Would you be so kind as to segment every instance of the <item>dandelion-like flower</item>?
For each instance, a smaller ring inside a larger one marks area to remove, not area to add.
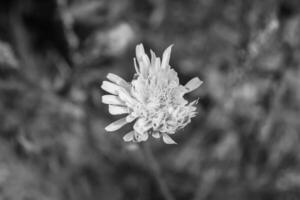
[[[155,138],[162,138],[165,143],[170,144],[176,143],[170,136],[187,125],[196,114],[196,100],[190,103],[183,98],[185,94],[194,90],[200,86],[202,82],[197,76],[184,85],[180,85],[177,73],[170,67],[169,63],[172,45],[167,48],[164,52],[161,60],[150,49],[151,55],[151,61],[145,53],[143,44],[136,45],[136,56],[134,62],[136,73],[135,77],[130,83],[115,74],[109,73],[107,77],[109,81],[103,81],[102,85],[102,89],[113,95],[102,95],[102,102],[109,105],[109,113],[113,115],[118,115],[127,114],[127,116],[116,121],[108,125],[105,130],[109,132],[116,131],[128,123],[135,121],[132,131],[126,134],[123,138],[126,142],[132,141],[137,142],[146,141],[150,135]]]

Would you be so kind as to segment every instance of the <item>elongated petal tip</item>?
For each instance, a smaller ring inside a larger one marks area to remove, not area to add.
[[[139,68],[137,64],[136,58],[133,59],[135,69],[137,74],[140,74],[140,72]]]
[[[154,56],[152,57],[156,57],[156,56],[153,50],[151,48],[150,50],[150,54]]]
[[[103,81],[101,87],[102,89],[109,93],[116,95],[118,94],[118,90],[120,90],[120,86],[117,85],[107,81]]]
[[[123,106],[109,105],[109,113],[113,115],[120,115],[124,114],[129,113],[129,109],[128,108]]]
[[[133,122],[137,117],[131,114],[130,114],[126,117],[126,121],[129,123]]]
[[[187,90],[187,92],[190,92],[198,88],[203,82],[204,81],[202,81],[197,77],[196,77],[192,79],[185,85],[185,87]]]
[[[171,54],[171,49],[172,51],[173,44],[169,46],[163,53],[161,67],[164,69],[168,67],[169,66],[169,62]]]
[[[141,43],[137,45],[136,48],[136,56],[138,60],[145,54],[144,48],[142,43]]]
[[[132,131],[124,135],[123,139],[125,142],[129,142],[133,140],[134,138],[134,131]]]
[[[156,56],[154,52],[150,49],[151,59],[151,64],[154,68],[156,60]]]
[[[111,127],[109,125],[105,127],[105,130],[108,132],[112,132]]]
[[[144,48],[142,44],[140,44],[136,46],[136,59],[139,65],[139,70],[141,74],[145,77],[147,76],[149,69],[150,62],[149,58],[146,54]],[[135,68],[137,69],[136,65]]]
[[[112,81],[112,82],[124,87],[128,87],[130,86],[129,83],[122,78],[117,75],[112,73],[108,73],[107,76],[108,80]]]
[[[172,44],[168,46],[167,49],[170,48],[170,51],[174,45],[175,44]]]
[[[177,144],[169,135],[165,134],[163,134],[163,141],[167,144]]]
[[[123,119],[120,119],[112,123],[105,127],[105,129],[107,132],[111,132],[115,131],[119,129],[128,123],[125,118],[121,118]]]
[[[112,73],[108,73],[106,77],[110,80],[118,81],[118,78],[115,78],[118,76]]]
[[[103,95],[102,98],[102,103],[107,104],[120,105],[124,105],[124,102],[120,100],[117,96],[111,95]]]

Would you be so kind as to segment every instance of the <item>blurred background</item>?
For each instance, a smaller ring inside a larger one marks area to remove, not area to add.
[[[107,106],[101,103],[101,96],[105,93],[99,88],[108,72],[116,73],[128,81],[132,79],[134,72],[133,61],[135,45],[142,42],[148,52],[151,47],[159,56],[168,45],[174,44],[170,63],[178,73],[182,84],[196,76],[205,82],[200,88],[186,97],[189,101],[199,97],[198,109],[199,113],[188,126],[173,137],[179,145],[166,145],[160,140],[149,139],[151,148],[161,167],[162,176],[176,200],[295,200],[300,199],[300,144],[300,0],[127,0],[22,0],[2,1],[0,8],[0,200],[159,200],[164,199],[143,155],[135,145],[122,142],[122,137],[132,126],[126,127],[115,133],[106,133],[104,127],[117,118],[108,114]]]

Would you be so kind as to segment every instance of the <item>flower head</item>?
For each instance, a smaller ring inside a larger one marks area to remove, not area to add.
[[[126,134],[123,138],[126,142],[133,141],[138,142],[147,140],[150,135],[155,138],[162,138],[165,143],[171,144],[176,142],[168,135],[174,134],[178,130],[186,126],[196,114],[196,106],[197,100],[190,103],[183,98],[185,94],[194,90],[200,86],[202,82],[197,76],[184,85],[180,85],[177,73],[170,67],[169,63],[172,45],[164,51],[161,61],[151,50],[151,60],[145,53],[143,45],[139,44],[136,48],[136,56],[134,62],[136,73],[135,78],[129,83],[117,75],[109,73],[107,77],[109,81],[103,81],[101,88],[113,95],[102,95],[102,102],[109,105],[109,110],[110,114],[115,115],[127,114],[127,116],[116,121],[110,124],[105,128],[107,132],[116,131],[126,124],[135,121],[132,131]]]

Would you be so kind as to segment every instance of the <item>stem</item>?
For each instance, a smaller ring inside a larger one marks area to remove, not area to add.
[[[159,164],[155,158],[152,152],[148,143],[146,142],[141,144],[141,148],[145,157],[145,158],[151,169],[156,182],[161,192],[161,193],[165,200],[175,200],[166,183],[162,178],[161,170]]]

